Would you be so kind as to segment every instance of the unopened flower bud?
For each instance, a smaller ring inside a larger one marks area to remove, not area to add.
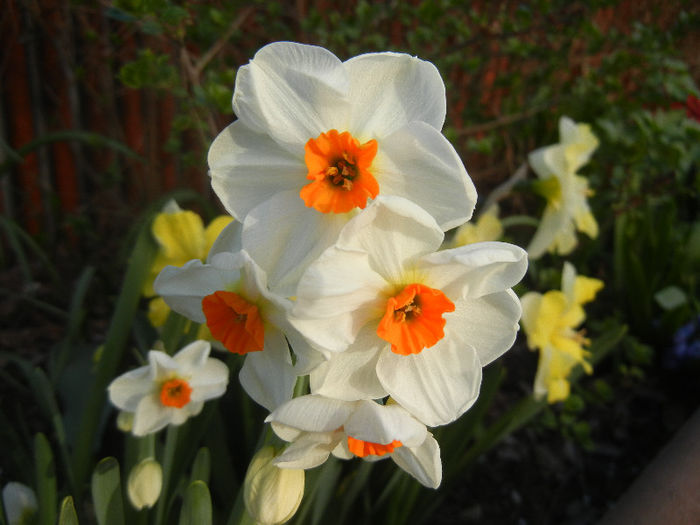
[[[134,413],[125,411],[120,411],[117,417],[116,424],[117,428],[123,432],[131,432],[133,427]]]
[[[8,525],[29,525],[35,521],[38,510],[38,505],[35,493],[31,488],[21,483],[15,482],[9,482],[4,487],[2,493],[3,505],[6,513]]]
[[[286,469],[277,467],[272,462],[275,457],[275,451],[273,447],[269,446],[258,451],[251,461],[244,482],[244,499],[247,512],[259,523],[265,525],[275,525],[287,522],[296,512],[301,502],[304,491],[305,475],[303,469]]]
[[[146,458],[133,468],[129,476],[127,490],[129,499],[133,507],[139,510],[152,507],[157,501],[160,495],[162,487],[162,470],[160,465],[154,458]]]

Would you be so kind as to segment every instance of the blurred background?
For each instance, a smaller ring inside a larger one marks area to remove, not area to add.
[[[623,345],[567,407],[546,410],[543,416],[476,467],[478,472],[451,490],[440,518],[442,522],[585,523],[602,514],[698,405],[698,266],[700,248],[698,160],[699,156],[700,8],[696,2],[638,0],[546,1],[387,1],[383,2],[160,0],[83,1],[79,0],[3,0],[0,22],[0,351],[17,354],[41,366],[56,345],[74,344],[92,347],[102,342],[133,238],[147,211],[159,210],[170,197],[210,218],[222,211],[208,184],[206,154],[212,139],[235,118],[230,105],[236,73],[266,42],[290,40],[324,46],[344,60],[360,53],[391,50],[409,53],[435,63],[447,84],[448,111],[444,132],[459,152],[481,197],[515,173],[532,149],[556,142],[559,116],[590,123],[602,144],[586,171],[596,195],[591,206],[601,226],[601,237],[582,246],[576,268],[606,281],[605,295],[596,309],[599,320],[630,327]],[[522,344],[509,367],[512,391],[520,395],[528,389],[536,366]],[[1,391],[9,414],[30,397],[4,371]],[[67,324],[76,286],[87,281],[81,320]],[[516,194],[502,205],[509,214],[520,214],[533,202],[528,194]],[[18,436],[42,429],[41,419],[25,403],[26,417]],[[558,276],[538,273],[538,284],[558,285]]]

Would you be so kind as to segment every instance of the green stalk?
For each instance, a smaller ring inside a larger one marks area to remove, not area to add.
[[[161,463],[162,464],[163,482],[161,495],[157,503],[154,525],[162,525],[170,498],[169,490],[174,486],[173,480],[171,480],[172,468],[175,457],[175,453],[177,446],[179,426],[171,425],[167,429],[165,446]]]

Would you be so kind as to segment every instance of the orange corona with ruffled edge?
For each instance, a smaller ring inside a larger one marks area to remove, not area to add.
[[[402,441],[394,440],[388,444],[383,444],[368,442],[348,436],[347,438],[348,442],[348,448],[354,455],[362,458],[371,455],[382,456],[388,453],[392,453],[394,449],[403,446]]]
[[[234,292],[218,291],[203,298],[202,307],[206,320],[206,324],[215,339],[221,342],[229,352],[243,355],[249,352],[264,350],[264,327],[257,306],[250,303]]]
[[[424,349],[432,346],[444,337],[444,328],[446,321],[442,317],[444,313],[453,312],[455,307],[442,291],[420,284],[414,283],[404,287],[402,291],[387,301],[385,313],[381,320],[377,329],[378,336],[390,343],[392,352],[403,355],[418,354]]]
[[[181,408],[188,404],[190,401],[192,390],[188,382],[183,379],[178,378],[174,378],[163,383],[160,392],[160,400],[163,405],[177,408]]]
[[[307,179],[314,181],[300,189],[300,196],[308,207],[312,207],[323,213],[346,213],[357,207],[365,208],[368,199],[376,197],[379,192],[379,186],[370,169],[378,148],[376,139],[362,144],[347,131],[341,133],[333,129],[307,141],[305,148],[305,162],[308,169]]]

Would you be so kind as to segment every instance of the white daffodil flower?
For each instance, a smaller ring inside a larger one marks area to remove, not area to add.
[[[496,242],[479,243],[437,252],[443,239],[443,232],[431,216],[415,204],[398,197],[380,197],[344,227],[336,244],[326,250],[307,270],[301,278],[291,321],[312,343],[333,354],[310,375],[312,392],[343,400],[376,399],[389,395],[428,427],[446,424],[456,419],[472,405],[478,395],[482,368],[505,352],[514,343],[521,311],[519,301],[510,288],[522,278],[527,266],[527,254],[517,246]]]
[[[274,272],[265,267],[272,287],[282,286],[290,296],[303,269],[334,241],[343,225],[377,195],[399,195],[418,203],[434,217],[443,231],[460,225],[470,218],[476,201],[476,190],[455,150],[441,133],[446,111],[445,88],[437,68],[430,63],[402,53],[368,53],[343,62],[325,48],[288,42],[275,42],[260,49],[250,63],[238,69],[232,106],[239,119],[220,133],[209,150],[208,161],[214,190],[230,214],[243,223],[243,244],[254,259],[280,260]]]
[[[132,433],[138,437],[158,431],[169,424],[179,425],[200,412],[205,401],[221,396],[225,392],[228,381],[228,367],[221,361],[208,357],[210,352],[210,343],[199,340],[186,346],[173,356],[154,350],[149,351],[147,365],[128,372],[116,378],[108,387],[110,401],[121,410],[134,413]]]
[[[266,419],[280,438],[292,444],[273,461],[280,468],[296,468],[309,469],[324,463],[331,453],[341,459],[360,457],[371,462],[389,457],[400,467],[427,487],[437,488],[441,482],[442,472],[439,447],[436,441],[424,426],[399,405],[391,402],[384,406],[371,400],[349,401],[333,399],[318,395],[306,395],[289,401],[272,412]]]
[[[539,226],[527,250],[531,259],[535,259],[550,251],[565,255],[571,252],[577,244],[576,230],[580,230],[592,238],[598,236],[598,225],[589,207],[587,199],[592,193],[586,178],[576,174],[577,170],[587,162],[599,143],[587,124],[578,124],[567,117],[562,117],[559,122],[560,143],[535,150],[529,156],[529,163],[540,179],[536,184],[536,190],[547,199],[547,204]]]
[[[206,323],[213,337],[231,352],[247,356],[238,377],[245,390],[255,401],[271,411],[292,396],[297,377],[306,373],[323,360],[323,356],[311,348],[286,319],[292,302],[269,291],[265,273],[244,250],[235,253],[221,252],[210,255],[207,264],[195,259],[180,267],[166,267],[157,278],[154,288],[173,310],[198,323]],[[297,358],[296,366],[293,366],[287,340],[292,344]],[[214,248],[221,247],[222,239]]]

